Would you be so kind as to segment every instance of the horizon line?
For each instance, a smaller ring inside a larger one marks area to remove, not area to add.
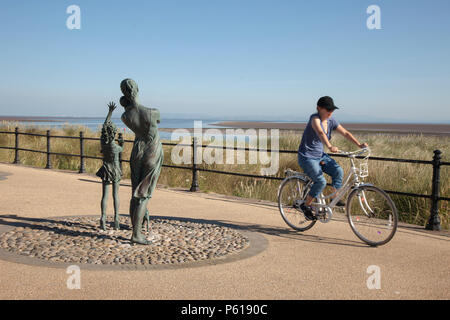
[[[49,120],[50,123],[53,120],[56,122],[63,122],[61,121],[55,121],[56,120],[75,119],[101,119],[106,117],[104,116],[34,116],[4,115],[0,115],[0,121],[5,121],[32,122],[35,120],[39,120],[39,122],[46,122],[45,120]],[[370,124],[423,124],[450,125],[450,120],[445,121],[441,122],[431,120],[423,122],[416,121],[380,120],[369,122],[365,121],[345,120],[343,119],[338,122],[347,123]],[[244,120],[236,120],[236,117],[231,116],[234,119],[228,119],[231,117],[219,117],[215,118],[208,116],[202,119],[198,119],[198,121],[207,120],[216,120],[223,121],[244,122],[281,123],[306,123],[309,121],[293,120]],[[185,117],[175,118],[171,117],[170,120],[197,120],[196,117],[190,118]],[[119,117],[112,117],[112,119],[122,119]],[[245,116],[241,118],[246,118]]]

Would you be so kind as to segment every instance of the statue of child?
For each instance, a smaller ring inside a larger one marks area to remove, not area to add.
[[[97,171],[96,175],[102,179],[102,189],[101,212],[100,227],[104,230],[106,230],[106,211],[109,189],[111,183],[113,187],[114,213],[114,229],[119,230],[119,197],[118,195],[119,183],[122,177],[122,171],[120,166],[119,157],[120,154],[123,150],[123,139],[119,139],[118,144],[116,144],[115,139],[117,128],[111,120],[112,113],[116,107],[115,103],[112,102],[108,103],[109,111],[102,128],[101,137],[101,151],[103,155],[103,166]]]

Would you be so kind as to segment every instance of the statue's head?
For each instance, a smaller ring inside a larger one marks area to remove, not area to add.
[[[122,92],[126,98],[132,100],[136,98],[137,98],[139,90],[137,85],[135,81],[129,78],[128,78],[126,79],[125,79],[121,82],[120,87]]]
[[[120,104],[124,107],[128,107],[134,103],[136,103],[139,90],[137,85],[135,81],[129,78],[127,78],[122,81],[120,85],[121,90],[124,95],[120,99]]]
[[[107,121],[107,122],[103,124],[101,135],[101,139],[105,145],[111,143],[114,139],[117,132],[117,128],[115,124],[110,121]]]

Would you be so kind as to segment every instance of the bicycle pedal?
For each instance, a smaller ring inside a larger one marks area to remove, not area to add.
[[[304,203],[304,200],[303,200],[297,199],[299,200],[295,200],[293,204],[293,207],[298,210],[300,210],[300,206]]]
[[[317,219],[321,219],[326,218],[326,214],[323,212],[322,212],[315,214],[315,215]]]

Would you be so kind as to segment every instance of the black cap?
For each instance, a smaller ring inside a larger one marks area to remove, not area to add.
[[[334,105],[334,102],[332,98],[328,96],[324,96],[319,99],[317,103],[317,106],[322,107],[328,110],[328,111],[332,111],[336,109],[340,109],[338,107]]]

